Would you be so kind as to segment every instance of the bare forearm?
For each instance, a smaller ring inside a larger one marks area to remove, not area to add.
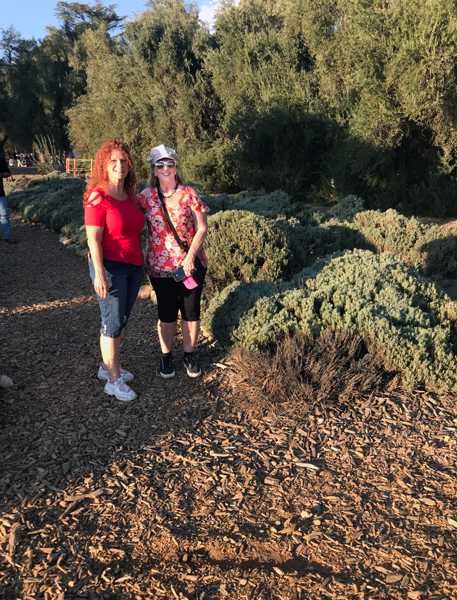
[[[95,273],[104,273],[103,260],[103,252],[102,247],[100,241],[93,239],[88,238],[88,245],[94,267]]]
[[[203,246],[204,241],[206,237],[207,233],[206,229],[204,230],[198,230],[193,239],[191,246],[190,246],[188,254],[192,260],[199,254]]]
[[[87,239],[95,274],[94,281],[94,288],[98,295],[104,298],[107,296],[108,290],[108,284],[103,263],[103,251],[102,246],[103,232],[103,228],[101,227],[86,226]]]

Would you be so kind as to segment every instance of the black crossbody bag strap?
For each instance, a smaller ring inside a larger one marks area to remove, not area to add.
[[[179,236],[172,222],[165,204],[164,198],[160,189],[157,188],[159,200],[160,200],[165,218],[174,237],[180,248],[187,254],[189,250],[188,242],[183,242]],[[198,257],[195,257],[195,267],[197,272],[201,272],[204,268],[201,262]]]
[[[173,235],[179,247],[187,254],[189,251],[189,246],[184,242],[182,240],[179,236],[171,220],[163,197],[162,192],[158,187],[157,189],[157,193],[159,197],[160,203],[161,203],[164,216]]]

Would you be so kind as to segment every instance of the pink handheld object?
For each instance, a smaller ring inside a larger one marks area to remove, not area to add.
[[[186,287],[186,288],[190,290],[195,288],[199,286],[198,285],[194,278],[192,276],[186,277],[188,278],[183,279],[183,282]]]

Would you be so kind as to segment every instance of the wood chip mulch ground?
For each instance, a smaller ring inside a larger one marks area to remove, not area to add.
[[[194,599],[198,600],[387,599],[424,600],[457,598],[456,398],[421,393],[365,398],[346,413],[310,414],[299,423],[284,423],[270,415],[240,411],[228,372],[213,365],[225,359],[215,343],[202,337],[197,351],[205,373],[198,381],[188,379],[181,367],[171,382],[159,378],[155,307],[149,299],[137,300],[123,347],[124,366],[136,374],[132,385],[139,399],[124,404],[103,394],[103,383],[97,379],[99,314],[84,260],[61,245],[56,234],[13,218],[17,247],[0,242],[0,374],[11,377],[15,386],[0,390],[0,599]],[[182,352],[178,340],[176,358]]]

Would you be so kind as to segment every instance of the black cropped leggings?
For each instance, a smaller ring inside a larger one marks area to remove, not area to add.
[[[176,321],[180,311],[182,320],[191,322],[200,320],[200,303],[203,285],[206,273],[206,268],[204,272],[199,278],[195,277],[198,287],[191,290],[187,289],[182,281],[177,282],[171,277],[150,277],[151,284],[156,294],[158,306],[158,312],[160,321],[164,323],[172,323]]]

